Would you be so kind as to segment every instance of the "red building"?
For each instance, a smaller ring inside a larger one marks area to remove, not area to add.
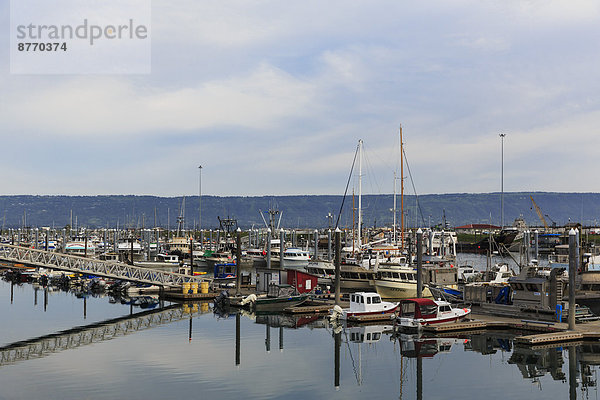
[[[318,281],[318,277],[314,275],[304,272],[296,270],[287,270],[287,284],[295,287],[299,293],[304,293],[312,291],[317,285]]]

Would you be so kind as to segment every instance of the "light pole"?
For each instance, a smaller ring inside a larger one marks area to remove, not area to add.
[[[201,165],[198,167],[199,171],[199,221],[198,225],[199,231],[202,231],[201,218],[201,176],[202,167]]]
[[[503,200],[504,193],[503,181],[503,177],[504,147],[504,139],[506,135],[506,134],[503,133],[499,134],[499,135],[501,139],[501,227],[504,228],[504,198]]]

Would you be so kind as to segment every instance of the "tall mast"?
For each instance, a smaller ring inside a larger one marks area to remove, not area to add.
[[[400,171],[401,177],[400,175],[401,187],[401,246],[404,250],[404,212],[403,201],[404,185],[403,181],[404,177],[403,172],[403,146],[402,131],[402,127],[400,123],[400,128],[399,132],[400,136]]]
[[[396,236],[396,212],[397,214],[396,205],[397,201],[396,196],[396,182],[397,178],[396,171],[394,171],[394,175],[393,194],[393,243],[394,247],[397,243]]]
[[[355,226],[356,228],[355,213],[355,204],[354,189],[353,187],[352,194],[352,251],[353,255],[355,251],[356,235],[356,233]]]
[[[357,229],[358,235],[358,243],[359,251],[362,243],[361,229],[362,219],[361,199],[362,193],[362,147],[363,143],[362,139],[359,139],[359,144],[358,142],[359,150],[358,156],[359,160],[359,172],[358,191],[359,189],[358,198],[358,231]]]

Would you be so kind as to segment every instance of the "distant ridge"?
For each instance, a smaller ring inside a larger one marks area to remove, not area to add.
[[[91,228],[104,227],[152,227],[155,223],[155,209],[157,225],[175,227],[182,197],[169,197],[122,195],[84,196],[50,196],[12,195],[0,197],[0,223],[5,229],[26,226],[44,226],[63,227],[70,223],[72,209],[74,225]],[[270,208],[276,208],[283,212],[281,226],[288,228],[328,228],[328,213],[334,215],[334,225],[342,200],[342,195],[295,195],[291,196],[202,196],[202,226],[206,229],[219,227],[218,216],[235,218],[243,229],[265,226],[258,210],[265,212]],[[423,226],[440,224],[444,213],[449,226],[458,226],[473,223],[485,223],[500,224],[500,193],[459,193],[455,194],[431,194],[418,196],[420,209],[416,208],[415,196],[404,196],[406,221],[408,226]],[[554,221],[560,226],[568,222],[580,222],[587,226],[600,225],[600,193],[516,192],[504,193],[505,225],[510,225],[520,214],[529,225],[542,225],[529,200],[531,194],[550,224]],[[392,226],[393,195],[363,195],[363,217],[365,226]],[[186,196],[185,218],[188,229],[197,225],[199,217],[198,206],[198,196]],[[352,225],[352,199],[347,197],[339,226],[344,227]],[[398,209],[398,222],[401,215]]]

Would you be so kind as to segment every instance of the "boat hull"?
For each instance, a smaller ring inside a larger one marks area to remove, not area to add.
[[[375,315],[382,315],[389,314],[390,316],[395,313],[398,309],[399,305],[397,305],[394,307],[389,309],[377,311],[358,311],[352,312],[344,310],[344,313],[339,317],[342,319],[347,319],[353,317],[357,317]]]
[[[471,310],[467,309],[463,309],[461,313],[450,316],[434,318],[429,319],[421,318],[416,319],[412,318],[405,318],[401,317],[397,319],[401,328],[410,329],[419,329],[425,326],[433,325],[438,324],[455,322],[459,321],[465,318],[470,314]]]
[[[375,280],[374,283],[377,293],[385,300],[399,300],[417,297],[417,283],[396,281],[380,280]],[[424,287],[423,290],[422,297],[429,298],[433,297],[428,287]]]
[[[301,295],[299,296],[280,297],[274,298],[258,298],[255,303],[254,306],[256,312],[264,312],[283,311],[283,309],[300,305],[306,301],[307,301],[308,297],[307,295]]]

